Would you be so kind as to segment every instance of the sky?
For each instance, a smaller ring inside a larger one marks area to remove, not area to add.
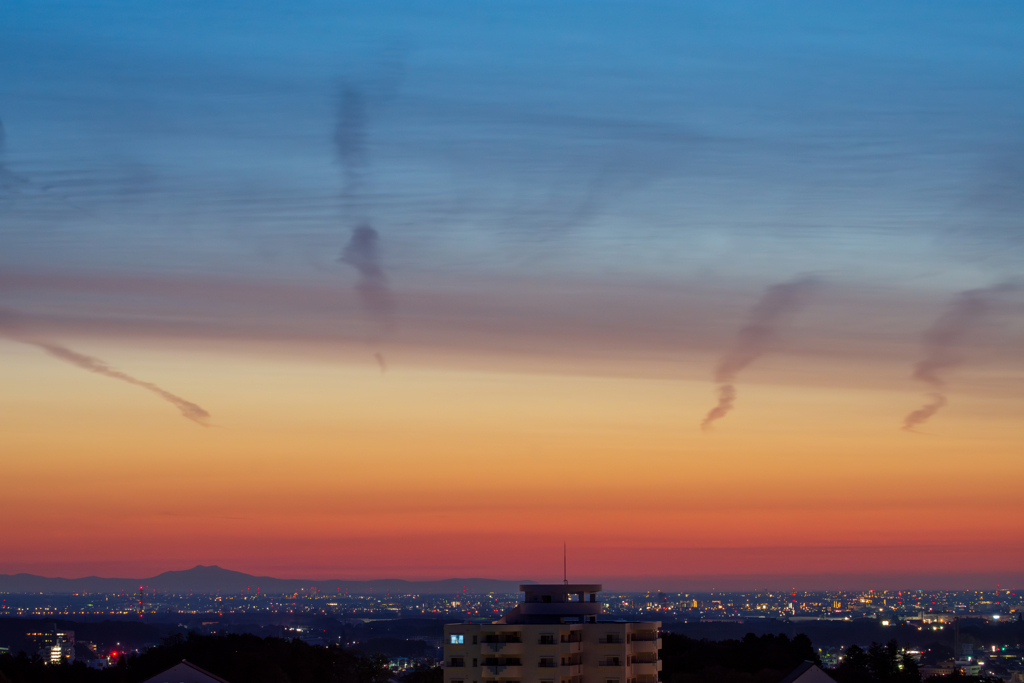
[[[625,588],[868,587],[983,587],[1024,583],[1024,88],[1024,7],[1015,2],[396,2],[387,3],[8,2],[0,18],[0,467],[1,573],[143,577],[205,563],[277,577],[561,579],[563,543],[568,544],[570,578]]]

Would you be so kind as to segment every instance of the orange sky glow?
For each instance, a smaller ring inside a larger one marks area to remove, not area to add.
[[[0,449],[23,457],[8,461],[0,513],[7,522],[0,571],[65,575],[150,575],[203,562],[254,573],[297,578],[444,578],[456,575],[546,579],[560,571],[560,543],[569,543],[575,573],[626,585],[693,580],[743,584],[748,576],[801,577],[819,584],[830,576],[1014,575],[1024,559],[1024,516],[1016,485],[1024,475],[1019,422],[997,399],[962,395],[933,434],[910,434],[897,428],[902,411],[919,398],[911,391],[782,384],[767,371],[745,384],[737,411],[708,434],[696,426],[714,391],[706,380],[573,373],[480,371],[402,364],[400,355],[384,374],[371,360],[342,362],[212,351],[170,354],[91,340],[76,344],[100,357],[118,357],[120,367],[201,401],[215,414],[209,428],[179,418],[171,407],[135,387],[58,363],[29,346],[0,343]]]

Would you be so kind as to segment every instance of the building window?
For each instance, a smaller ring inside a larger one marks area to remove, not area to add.
[[[463,668],[465,665],[463,658],[455,658],[453,657],[450,662],[450,667],[455,668]]]
[[[542,634],[539,640],[539,644],[546,645],[551,645],[555,644],[554,634]]]
[[[464,644],[464,635],[460,634],[451,634],[450,639],[450,644]]]
[[[472,661],[472,665],[473,667],[477,667],[478,665],[478,661],[475,657]]]
[[[476,645],[477,644],[477,636],[475,635],[473,636],[472,637],[472,644]]]

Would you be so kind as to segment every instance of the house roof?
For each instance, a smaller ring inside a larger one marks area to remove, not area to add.
[[[812,661],[804,661],[779,683],[782,683],[817,683],[835,683],[834,679]]]
[[[201,668],[183,659],[182,662],[159,674],[148,679],[142,683],[230,683],[224,679]]]

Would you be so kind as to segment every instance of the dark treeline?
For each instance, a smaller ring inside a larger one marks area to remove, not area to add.
[[[423,639],[442,638],[446,620],[417,618],[392,619],[366,623],[353,623],[322,615],[274,615],[255,622],[252,615],[229,617],[216,615],[181,616],[172,621],[129,619],[108,619],[100,621],[74,621],[63,619],[0,618],[0,645],[8,647],[12,653],[35,651],[36,647],[25,633],[58,630],[75,632],[76,640],[92,642],[104,652],[112,648],[144,650],[163,639],[176,633],[185,634],[191,630],[210,632],[205,625],[214,620],[213,632],[223,634],[238,634],[247,633],[263,637],[291,638],[290,626],[301,626],[306,634],[319,638],[324,642],[358,642],[353,648],[366,653],[380,652],[392,656],[420,656],[427,652],[427,644]],[[161,618],[165,615],[146,615]]]
[[[840,683],[921,683],[921,675],[916,660],[911,656],[900,653],[900,647],[894,638],[885,645],[874,643],[866,650],[856,645],[846,648],[841,664],[832,672],[832,676]]]
[[[29,657],[25,654],[0,656],[0,683],[139,683],[179,663],[184,659],[233,683],[387,683],[390,676],[385,657],[378,655],[364,655],[336,646],[313,646],[299,640],[289,640],[273,637],[263,638],[248,634],[213,635],[207,636],[192,633],[185,637],[173,635],[141,655],[121,658],[117,666],[104,670],[93,670],[80,663],[52,666],[44,664],[39,657]],[[412,683],[434,683],[426,672],[419,672],[420,680]]]
[[[829,673],[840,683],[921,683],[922,679],[918,664],[913,657],[900,653],[901,648],[894,638],[885,644],[872,643],[866,651],[855,644],[844,650],[842,663]],[[925,683],[1002,683],[998,677],[967,676],[958,670],[951,674],[938,676],[931,676],[925,679]]]
[[[679,634],[663,633],[663,647],[661,654],[663,664],[662,683],[778,683],[803,662],[809,661],[821,666],[821,662],[809,638],[803,633],[790,638],[787,634],[747,634],[743,638],[714,641],[704,639],[698,640]],[[839,683],[922,683],[918,663],[910,656],[902,653],[898,642],[894,639],[885,644],[874,642],[866,649],[853,645],[845,649],[841,666],[827,672]],[[969,677],[957,672],[950,675],[929,677],[923,683],[1001,683],[999,678]],[[947,653],[952,657],[952,650],[939,647],[941,659]]]
[[[693,639],[683,635],[664,633],[661,655],[663,662],[661,680],[665,683],[777,683],[805,660],[821,663],[807,635],[800,634],[791,639],[785,634],[767,634],[759,636],[749,633],[741,640],[710,641]]]
[[[391,657],[424,658],[429,654],[433,655],[433,649],[423,640],[413,640],[398,638],[372,638],[348,646],[351,651],[364,654],[374,654],[379,653]]]

